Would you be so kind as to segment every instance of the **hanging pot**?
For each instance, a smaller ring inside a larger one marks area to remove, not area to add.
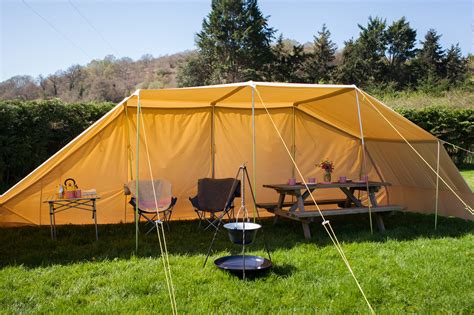
[[[231,222],[233,223],[228,223],[223,226],[228,230],[229,237],[231,241],[236,244],[251,244],[255,239],[257,231],[261,228],[261,225],[254,223],[248,222],[242,223],[244,222]],[[245,243],[243,243],[243,235],[245,234]],[[245,233],[243,232],[245,226]]]

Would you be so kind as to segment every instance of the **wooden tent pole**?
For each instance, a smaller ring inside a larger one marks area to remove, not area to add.
[[[363,172],[365,176],[368,176],[367,171],[366,159],[365,144],[361,114],[360,106],[357,89],[355,89],[356,99],[356,103],[357,107],[359,124],[361,141],[362,149],[362,160],[364,172]],[[372,220],[371,201],[369,195],[368,178],[366,181],[367,203],[368,201],[369,215],[370,228],[372,235],[373,233],[373,224]]]
[[[140,116],[141,112],[140,95],[140,90],[138,90],[137,111],[137,117],[136,150],[136,190],[135,197],[136,195],[135,202],[135,226],[136,238],[135,236],[136,244],[136,255],[138,252],[138,236],[139,232],[138,225],[138,221],[139,197],[138,199],[139,193],[139,158],[140,130]]]
[[[253,84],[252,85],[252,91],[251,95],[252,107],[252,158],[253,162],[252,166],[253,180],[253,184],[252,186],[253,190],[253,194],[256,198],[257,194],[256,191],[257,184],[256,183],[256,162],[257,164],[256,157],[256,136],[255,115],[255,88]],[[254,224],[256,220],[256,210],[254,206],[252,211]]]
[[[438,211],[439,201],[439,179],[440,159],[440,141],[437,141],[437,159],[436,178],[436,185],[435,204],[435,227],[434,225],[435,231],[437,228]]]

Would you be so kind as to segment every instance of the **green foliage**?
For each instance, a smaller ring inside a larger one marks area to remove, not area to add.
[[[419,109],[395,108],[398,112],[411,121],[434,135],[440,139],[451,143],[468,150],[474,151],[474,108],[455,108],[439,106],[433,106]],[[451,146],[446,145],[447,150],[454,162],[460,166],[467,164],[474,164],[474,160],[472,156],[467,154],[465,151],[456,149]]]
[[[304,75],[304,63],[307,57],[304,51],[304,46],[292,43],[283,39],[283,35],[280,35],[277,40],[276,44],[272,47],[273,59],[272,65],[269,70],[271,76],[271,80],[278,82],[302,82]]]
[[[202,24],[202,30],[197,34],[196,43],[198,50],[198,60],[190,63],[191,70],[184,68],[180,75],[182,86],[191,83],[195,85],[202,85],[216,83],[227,83],[251,80],[263,80],[268,77],[267,65],[272,61],[271,42],[275,31],[267,25],[267,19],[262,15],[256,0],[213,0],[211,7],[211,11]],[[197,78],[187,78],[191,75],[197,75]],[[201,71],[201,65],[208,65]]]
[[[346,42],[346,46],[343,52],[343,61],[341,69],[340,77],[344,84],[355,84],[362,86],[376,82],[382,82],[386,72],[385,55],[387,44],[386,21],[377,17],[375,18],[370,17],[366,27],[359,25],[360,31],[358,40]]]
[[[457,85],[458,84],[466,81],[466,75],[468,71],[467,63],[467,59],[462,57],[461,50],[458,44],[450,46],[446,53],[445,65],[446,77],[447,81],[451,84]]]
[[[410,81],[410,76],[411,66],[405,62],[415,57],[416,51],[415,47],[416,41],[416,30],[413,30],[403,16],[402,18],[392,23],[388,28],[386,33],[387,41],[387,50],[388,76],[385,80],[396,83],[397,88],[405,87]]]
[[[93,226],[59,226],[57,241],[50,241],[49,227],[0,228],[0,308],[3,313],[156,313],[171,314],[165,278],[156,234],[140,235],[139,254],[133,255],[135,245],[133,224],[100,225],[98,243],[94,239]],[[369,311],[354,281],[331,241],[319,223],[310,224],[314,237],[308,241],[304,240],[300,224],[288,221],[273,225],[272,220],[264,220],[263,224],[274,267],[266,276],[243,281],[213,266],[213,259],[239,252],[239,247],[230,243],[226,233],[218,233],[212,254],[205,268],[202,267],[213,232],[198,230],[194,221],[173,221],[166,237],[178,311],[183,314],[365,314]],[[385,218],[386,232],[370,234],[368,216],[333,218],[331,222],[349,262],[368,299],[378,314],[407,313],[450,313],[473,314],[474,302],[472,295],[472,258],[474,225],[472,221],[439,217],[438,229],[434,231],[434,216],[428,215],[399,213]],[[248,253],[265,256],[261,234],[256,243],[247,247]]]
[[[309,55],[305,65],[306,78],[309,82],[318,83],[327,83],[332,81],[335,67],[334,61],[335,59],[336,45],[330,39],[331,34],[324,23],[321,31],[318,32],[318,36],[314,36],[313,51]]]
[[[109,103],[93,104],[95,103],[66,104],[57,99],[46,101],[0,101],[0,192],[2,192],[20,180],[26,175],[60,149],[85,129],[111,109],[113,104]]]
[[[443,60],[444,56],[444,52],[439,42],[441,35],[437,34],[436,30],[430,29],[425,36],[424,41],[421,42],[422,46],[418,54],[418,58],[421,63],[423,67],[423,71],[425,76],[432,77],[437,77],[441,76],[442,72]]]

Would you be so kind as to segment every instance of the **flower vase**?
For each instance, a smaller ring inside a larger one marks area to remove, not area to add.
[[[331,182],[331,172],[325,172],[324,177],[324,182]]]

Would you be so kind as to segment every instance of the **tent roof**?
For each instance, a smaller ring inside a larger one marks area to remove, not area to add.
[[[332,95],[352,91],[357,87],[350,85],[332,85],[310,84],[280,83],[256,82],[251,81],[247,82],[196,87],[176,88],[153,90],[137,90],[127,102],[127,105],[132,107],[137,106],[138,96],[140,99],[140,107],[181,108],[208,107],[210,106],[238,108],[252,108],[252,87],[255,87],[268,108],[275,108],[290,107],[310,101],[319,98],[329,97]],[[258,95],[254,95],[254,104],[255,108],[263,108]]]
[[[203,108],[208,107],[242,109],[263,109],[290,108],[296,108],[333,127],[355,138],[362,138],[360,128],[357,101],[358,97],[361,118],[363,125],[363,136],[370,140],[403,141],[399,134],[383,120],[382,114],[409,140],[417,142],[424,141],[433,142],[437,139],[432,135],[403,117],[366,93],[361,91],[354,85],[336,85],[258,82],[249,81],[247,82],[196,87],[163,89],[157,90],[138,90],[129,98],[125,102],[126,106],[136,107],[139,99],[141,108]]]
[[[248,82],[198,87],[165,89],[157,90],[138,90],[130,96],[126,98],[98,121],[91,126],[0,197],[0,206],[28,186],[35,183],[52,169],[75,152],[123,113],[125,107],[136,107],[140,97],[140,107],[147,109],[159,108],[166,109],[203,108],[207,107],[226,108],[237,110],[251,109],[253,104],[258,114],[266,113],[261,111],[266,108],[272,113],[272,109],[281,108],[295,108],[311,116],[322,123],[337,129],[354,138],[362,138],[360,128],[357,101],[358,97],[364,137],[367,140],[397,142],[403,142],[400,136],[384,119],[389,120],[406,139],[412,142],[433,142],[437,140],[434,136],[395,112],[374,98],[370,96],[353,85],[330,85],[256,82]],[[252,88],[255,92],[252,103]]]

